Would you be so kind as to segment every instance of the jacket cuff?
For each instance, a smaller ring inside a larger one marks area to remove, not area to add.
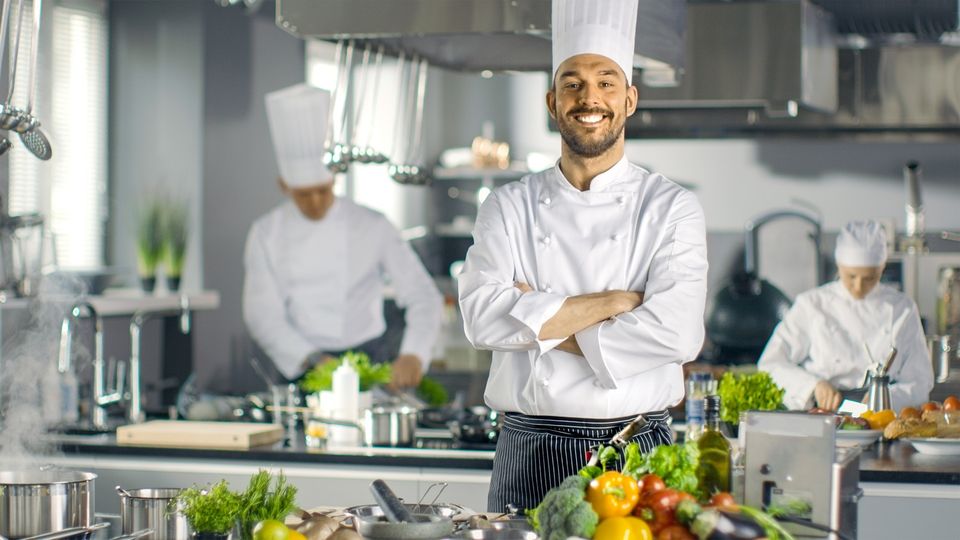
[[[791,410],[806,410],[815,405],[815,401],[813,397],[814,390],[820,379],[809,373],[801,371],[790,376],[796,377],[796,381],[786,387],[783,400],[786,407]]]
[[[532,291],[522,294],[508,314],[528,328],[532,333],[538,348],[538,356],[547,353],[565,340],[561,338],[542,340],[538,337],[543,325],[560,310],[567,297],[559,294],[536,291]]]
[[[604,323],[602,322],[584,329],[576,334],[576,340],[589,366],[597,379],[597,383],[604,389],[615,389],[618,387],[615,377],[603,358],[602,349],[600,341],[600,331]]]

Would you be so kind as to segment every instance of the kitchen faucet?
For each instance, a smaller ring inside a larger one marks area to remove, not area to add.
[[[139,310],[132,316],[130,326],[131,347],[130,368],[130,400],[127,412],[127,420],[132,423],[139,423],[145,421],[145,416],[142,406],[140,365],[141,359],[141,336],[143,325],[150,319],[156,316],[175,315],[180,314],[180,330],[184,335],[189,334],[191,325],[190,309],[188,296],[184,293],[180,298],[180,309],[148,310]]]
[[[106,407],[122,400],[124,382],[124,369],[122,363],[117,369],[114,390],[108,393],[107,386],[104,380],[105,370],[103,347],[103,324],[102,319],[92,304],[85,300],[79,300],[71,306],[64,318],[61,327],[61,334],[58,361],[58,372],[64,374],[72,369],[72,351],[73,329],[85,310],[94,321],[94,371],[93,394],[94,405],[91,409],[91,422],[95,428],[107,428],[107,416]]]

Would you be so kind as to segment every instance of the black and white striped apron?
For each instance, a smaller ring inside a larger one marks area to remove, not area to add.
[[[599,444],[608,444],[611,438],[623,429],[635,416],[606,420],[523,415],[519,413],[506,413],[496,448],[487,510],[491,512],[504,512],[507,505],[512,504],[522,511],[534,508],[542,499],[548,490],[559,485],[565,477],[575,474],[586,464],[588,451]],[[664,410],[643,414],[648,423],[630,440],[638,442],[642,452],[647,452],[662,444],[671,444],[673,440],[669,424],[669,413]]]

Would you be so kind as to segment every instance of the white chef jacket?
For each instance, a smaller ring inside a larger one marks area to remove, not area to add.
[[[496,189],[481,206],[473,234],[475,243],[469,250],[459,281],[459,295],[467,339],[476,347],[495,351],[485,393],[486,404],[496,410],[528,414],[584,418],[615,418],[663,409],[679,402],[684,394],[682,364],[695,358],[703,344],[707,265],[704,214],[694,195],[659,174],[653,174],[624,160],[593,179],[589,191],[579,191],[566,180],[558,166]],[[584,357],[554,349],[562,340],[538,340],[542,324],[556,314],[567,297],[608,290],[644,291],[644,303],[637,309],[585,329],[575,335]],[[522,294],[513,283],[527,282],[535,291]]]
[[[856,300],[838,280],[799,294],[793,305],[776,328],[758,363],[759,369],[769,372],[773,378],[785,391],[784,404],[791,409],[806,409],[814,405],[813,391],[817,381],[826,380],[838,389],[858,388],[863,384],[866,371],[876,362],[884,362],[893,346],[897,348],[897,356],[889,371],[891,404],[896,411],[905,406],[917,406],[927,401],[934,382],[932,367],[916,305],[908,296],[884,284],[879,284],[861,300]],[[869,348],[870,357],[864,348]]]
[[[382,311],[384,282],[388,279],[395,293],[398,305],[406,309],[406,328],[399,353],[418,355],[427,370],[442,319],[442,297],[418,257],[383,215],[338,196],[323,220],[313,221],[303,216],[293,202],[285,202],[257,220],[250,229],[246,243],[243,315],[249,331],[286,377],[294,378],[302,372],[304,359],[312,352],[319,350],[342,350],[351,348],[382,335],[386,327]]]

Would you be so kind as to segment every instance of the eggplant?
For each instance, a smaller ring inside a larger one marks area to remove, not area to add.
[[[690,528],[693,533],[697,535],[700,540],[750,540],[762,538],[766,538],[766,532],[764,528],[751,518],[738,512],[715,509],[708,509],[700,513],[694,520]]]

